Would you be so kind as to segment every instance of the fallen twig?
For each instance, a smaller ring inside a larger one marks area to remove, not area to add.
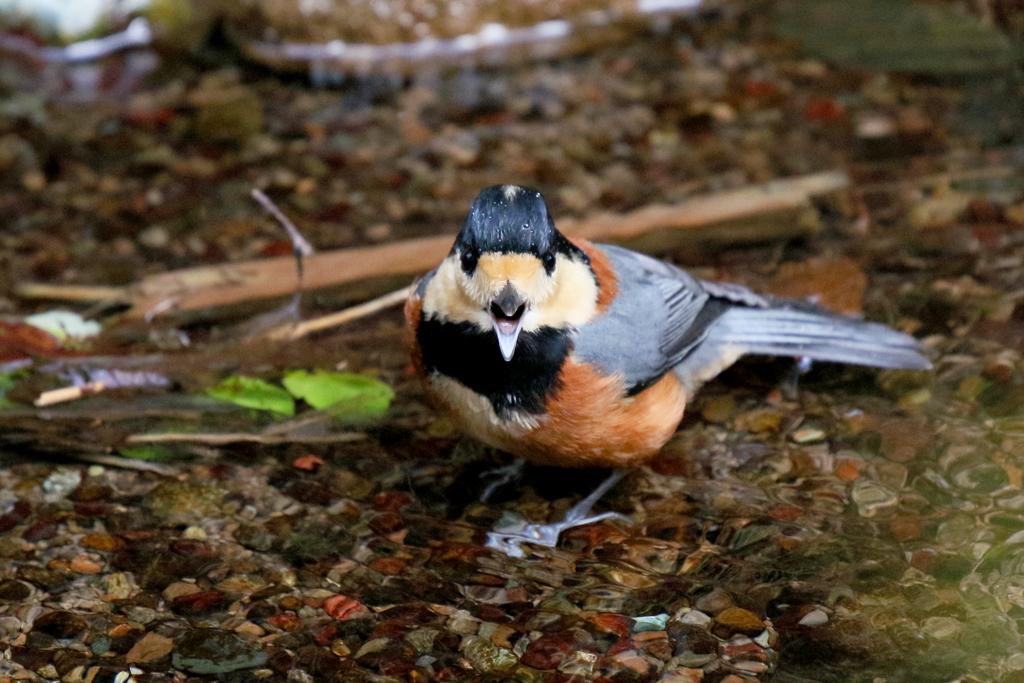
[[[844,173],[836,171],[787,179],[692,199],[672,205],[654,205],[625,214],[599,214],[583,219],[563,219],[557,223],[568,234],[599,240],[616,241],[634,239],[647,233],[664,231],[673,238],[664,240],[664,247],[716,239],[716,231],[712,226],[729,221],[807,207],[808,197],[847,188],[850,180]],[[186,269],[150,276],[133,288],[133,307],[126,315],[139,318],[163,302],[174,301],[174,312],[187,311],[235,304],[247,300],[287,295],[295,290],[297,276],[293,258],[289,256],[248,262]],[[376,246],[317,253],[308,258],[304,284],[310,289],[418,274],[436,265],[450,250],[454,236],[446,235],[409,240]],[[738,235],[733,229],[722,229],[720,237],[761,240],[780,236],[775,232],[768,234],[754,230]],[[784,227],[788,236],[802,235],[813,229],[795,222]]]
[[[105,383],[101,381],[92,381],[76,386],[63,387],[42,392],[32,403],[37,407],[42,407],[79,399],[85,396],[99,393],[107,388]]]
[[[392,292],[383,296],[338,312],[303,322],[290,327],[280,327],[268,334],[270,339],[298,339],[312,332],[328,329],[367,316],[401,303],[407,299],[412,288],[409,286]]]
[[[367,434],[359,432],[346,432],[337,434],[315,435],[261,434],[245,433],[180,433],[142,434],[132,435],[127,438],[128,443],[164,443],[177,442],[200,443],[214,445],[220,445],[243,442],[248,442],[269,445],[292,443],[317,444],[344,443],[366,440]]]
[[[64,301],[91,302],[132,303],[132,291],[126,287],[115,287],[84,285],[61,285],[27,282],[14,285],[17,296],[26,299],[47,299]]]
[[[158,463],[111,455],[80,453],[76,453],[73,458],[83,461],[118,468],[157,473],[166,476],[175,476],[179,473],[176,468]]]

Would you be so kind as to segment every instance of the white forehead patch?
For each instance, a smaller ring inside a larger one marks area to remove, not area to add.
[[[512,185],[505,185],[502,189],[504,196],[507,200],[512,200],[521,190],[520,186]]]

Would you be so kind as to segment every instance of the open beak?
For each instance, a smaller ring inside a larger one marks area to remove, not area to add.
[[[512,285],[511,281],[507,281],[503,288],[492,301],[489,312],[491,316],[492,326],[496,334],[501,353],[505,361],[510,361],[514,354],[517,342],[523,323],[523,316],[526,310],[526,301],[522,294]]]

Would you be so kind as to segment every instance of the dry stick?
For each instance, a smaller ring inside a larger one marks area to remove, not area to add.
[[[311,256],[315,251],[311,244],[301,233],[294,224],[276,205],[267,195],[257,188],[251,189],[251,196],[269,213],[277,220],[287,233],[292,242],[294,250],[299,254],[303,256]]]
[[[110,455],[81,453],[74,456],[75,459],[87,462],[125,469],[141,471],[152,472],[167,476],[175,476],[179,473],[177,469],[169,466],[151,462],[116,456]]]
[[[277,339],[284,338],[294,340],[303,337],[312,332],[319,331],[340,325],[375,313],[401,303],[407,299],[412,289],[412,285],[395,291],[367,302],[328,315],[302,322],[297,325],[273,331],[270,337]]]
[[[158,443],[179,442],[200,443],[214,445],[221,445],[242,442],[250,442],[269,445],[291,443],[304,443],[309,444],[354,442],[366,439],[367,435],[359,431],[334,434],[312,436],[241,433],[177,433],[139,434],[128,436],[127,443]]]
[[[132,303],[132,295],[129,287],[118,287],[83,285],[59,285],[27,282],[15,285],[16,295],[24,299],[48,299],[64,301],[85,302],[97,302]]]
[[[716,223],[805,206],[810,196],[843,189],[849,186],[849,179],[844,173],[836,171],[799,177],[696,198],[673,205],[654,205],[625,214],[599,214],[583,220],[562,219],[558,225],[567,234],[601,240],[626,240],[658,229],[696,230]],[[148,277],[137,286],[134,306],[126,315],[139,318],[160,301],[175,299],[175,311],[186,311],[234,304],[251,299],[286,295],[295,290],[296,276],[293,260],[287,256],[272,259],[181,270]],[[317,253],[307,259],[305,286],[312,289],[390,276],[410,276],[433,268],[450,250],[454,236],[446,235],[409,240],[378,246]]]

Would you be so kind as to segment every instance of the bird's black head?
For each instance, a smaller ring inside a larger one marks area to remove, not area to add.
[[[457,323],[471,323],[481,331],[494,331],[502,355],[507,362],[512,358],[521,332],[533,333],[542,328],[569,328],[583,323],[594,314],[597,286],[587,253],[571,242],[556,229],[543,198],[537,190],[513,185],[488,187],[478,195],[451,252],[439,268],[424,301],[424,313]]]
[[[475,199],[463,227],[454,244],[452,253],[459,255],[461,267],[471,275],[482,254],[529,254],[541,260],[545,269],[551,274],[559,254],[586,261],[586,256],[557,230],[541,193],[535,189],[513,185],[497,185],[482,190]]]

